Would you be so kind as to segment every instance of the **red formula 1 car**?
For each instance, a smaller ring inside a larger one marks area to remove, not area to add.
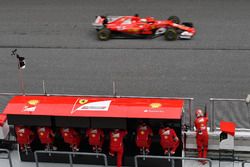
[[[108,40],[115,37],[136,38],[154,38],[159,36],[164,35],[165,39],[169,41],[173,41],[179,39],[191,39],[195,35],[196,31],[191,22],[180,23],[180,19],[176,16],[172,16],[165,20],[157,20],[152,17],[148,17],[142,18],[137,15],[131,16],[97,16],[93,24],[92,24],[97,31],[97,36],[99,40],[104,41]]]

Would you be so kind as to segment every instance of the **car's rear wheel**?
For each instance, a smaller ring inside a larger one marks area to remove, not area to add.
[[[167,19],[170,20],[177,24],[180,24],[180,18],[176,16],[171,16]]]
[[[175,29],[171,28],[170,28],[168,29],[167,29],[164,35],[165,39],[165,40],[169,41],[173,41],[177,40],[178,35]]]
[[[97,36],[99,40],[104,41],[106,41],[110,39],[111,35],[111,31],[109,29],[103,28],[105,29],[101,29],[101,30],[97,32]]]

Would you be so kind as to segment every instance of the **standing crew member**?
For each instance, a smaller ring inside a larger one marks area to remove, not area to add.
[[[198,153],[198,157],[201,158],[205,158],[207,157],[208,143],[208,136],[207,127],[208,117],[206,113],[204,115],[201,109],[197,109],[195,115],[196,113],[196,118],[194,122],[194,123],[196,130],[196,140]],[[205,164],[207,162],[205,161],[201,161],[201,163]]]
[[[102,129],[96,128],[89,128],[88,130],[87,128],[86,137],[90,138],[89,139],[89,145],[91,145],[94,152],[100,152],[102,151],[102,147],[104,140],[104,133]]]
[[[109,154],[112,156],[114,156],[115,153],[117,153],[117,167],[121,167],[122,165],[123,151],[124,153],[123,142],[123,138],[126,136],[127,132],[126,130],[122,130],[116,129],[110,132],[110,149]]]
[[[42,144],[46,145],[45,150],[49,150],[47,151],[51,150],[51,148],[54,150],[56,150],[56,147],[53,146],[53,143],[55,138],[55,134],[51,128],[47,127],[38,127],[37,130],[38,136],[40,140],[41,144]]]
[[[142,153],[145,148],[146,154],[148,154],[150,152],[149,149],[151,145],[152,141],[151,136],[152,138],[153,134],[151,127],[146,124],[147,123],[141,122],[139,126],[137,127],[136,144],[139,149],[140,147],[140,150]]]
[[[68,143],[73,152],[78,151],[79,151],[80,140],[80,136],[78,132],[75,129],[71,128],[61,128],[61,133],[63,137],[65,143]]]
[[[15,126],[15,130],[18,144],[19,144],[21,152],[22,151],[26,151],[27,153],[28,149],[31,149],[30,145],[34,139],[34,134],[30,128],[29,127],[19,126]]]
[[[170,153],[171,155],[175,154],[175,152],[179,145],[179,140],[174,130],[174,129],[167,127],[163,128],[162,127],[159,131],[159,134],[161,138],[160,143],[164,151],[164,153],[165,155]]]

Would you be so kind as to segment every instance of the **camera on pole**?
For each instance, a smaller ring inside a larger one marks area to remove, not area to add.
[[[17,54],[18,62],[19,60],[18,68],[20,69],[24,69],[25,67],[25,58],[20,56]]]
[[[25,62],[25,58],[20,56],[16,53],[17,51],[17,49],[14,49],[11,54],[12,56],[16,56],[16,57],[18,60],[18,69],[24,69],[26,64]]]

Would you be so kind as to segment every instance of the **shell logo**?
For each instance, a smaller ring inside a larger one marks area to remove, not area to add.
[[[151,103],[150,106],[152,108],[158,108],[162,106],[161,103]]]
[[[45,134],[42,132],[41,131],[40,136],[43,136]]]
[[[39,102],[39,100],[29,100],[28,103],[29,105],[33,105],[34,106],[38,104]]]
[[[144,135],[144,131],[141,131],[141,135]]]
[[[93,139],[95,137],[97,136],[94,134],[92,134]]]
[[[79,104],[84,104],[88,102],[88,100],[84,99],[80,99],[79,102]]]

